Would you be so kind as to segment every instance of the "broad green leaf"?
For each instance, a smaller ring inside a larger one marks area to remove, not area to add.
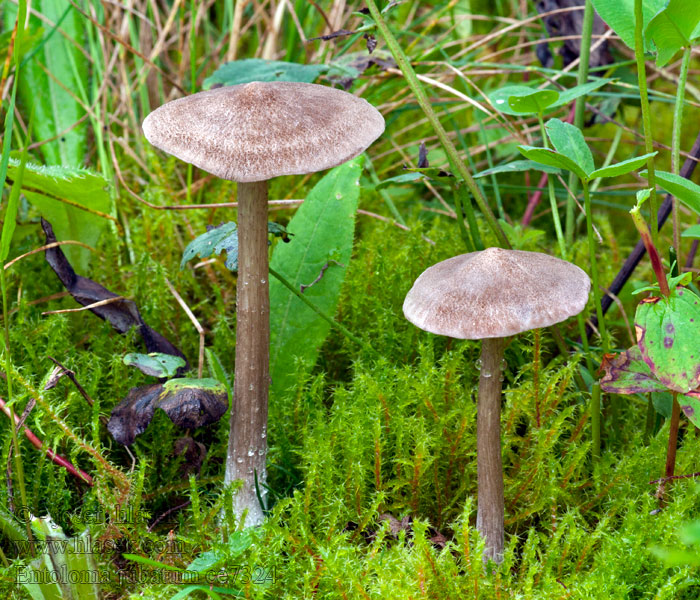
[[[609,393],[630,394],[666,391],[666,387],[655,378],[649,367],[644,361],[638,346],[634,346],[628,350],[613,356],[609,355],[604,355],[601,365],[601,370],[605,372],[600,381],[602,390]]]
[[[209,89],[216,84],[227,86],[248,83],[256,81],[270,82],[275,81],[288,81],[308,83],[314,82],[320,74],[328,70],[328,65],[307,65],[289,62],[268,60],[256,58],[250,58],[224,63],[209,77],[204,80],[203,89]]]
[[[621,162],[610,165],[593,171],[590,175],[590,179],[599,178],[606,178],[619,176],[636,170],[645,164],[646,164],[649,158],[656,155],[658,152],[654,152],[637,157],[634,157]]]
[[[670,390],[686,394],[700,385],[700,347],[697,342],[700,338],[700,298],[687,288],[678,287],[673,289],[669,298],[650,297],[643,300],[637,307],[635,318],[635,327],[639,349],[644,360],[657,380]]]
[[[80,49],[85,46],[84,18],[69,3],[61,0],[35,0],[32,4],[32,15],[28,22],[30,35],[35,36],[38,29],[44,27],[45,35],[39,49],[23,67],[19,79],[19,99],[29,111],[35,111],[35,137],[41,140],[53,140],[42,144],[39,148],[47,164],[79,167],[84,163],[86,147],[87,121],[79,122],[86,114],[78,100],[88,87],[88,65],[86,56]],[[17,9],[11,2],[5,2],[5,26],[10,30],[9,23],[14,23]],[[35,12],[40,14],[53,24],[60,24],[60,32],[54,31],[36,16]],[[29,53],[30,49],[25,47],[23,51]]]
[[[531,170],[536,170],[548,173],[556,174],[560,173],[560,169],[530,160],[517,160],[488,169],[477,173],[472,177],[477,178],[488,176],[494,174],[514,172],[519,172]]]
[[[592,0],[593,6],[600,17],[622,40],[629,48],[634,49],[635,45],[634,38],[635,19],[634,14],[634,0]],[[643,30],[657,13],[664,7],[668,0],[642,0]],[[645,51],[653,50],[649,44],[645,44]]]
[[[513,116],[521,116],[522,113],[511,107],[508,101],[512,98],[521,97],[526,97],[539,92],[551,92],[554,90],[539,90],[530,86],[516,84],[502,87],[490,93],[488,97],[492,105],[501,112]],[[560,97],[557,91],[556,96],[550,103],[550,104]]]
[[[575,126],[557,119],[550,119],[545,126],[548,135],[553,146],[557,152],[566,156],[576,163],[587,174],[587,178],[590,179],[590,174],[595,168],[592,154],[580,129]]]
[[[109,220],[117,221],[113,216],[113,205],[107,180],[99,174],[81,168],[57,166],[44,166],[28,163],[23,176],[22,191],[27,199],[38,208],[42,216],[51,223],[58,240],[77,240],[94,247]],[[86,271],[91,254],[88,250],[72,245],[65,245],[63,250],[77,271]],[[19,175],[19,162],[10,158],[7,176],[13,182]]]
[[[579,165],[568,157],[555,151],[550,149],[527,146],[518,146],[518,149],[522,155],[536,163],[540,163],[547,166],[572,171],[581,179],[587,179],[587,174]]]
[[[185,361],[182,357],[161,353],[151,353],[147,354],[135,353],[128,353],[122,358],[125,365],[136,367],[145,374],[161,378],[173,377],[180,368],[185,366]]]
[[[543,113],[550,106],[559,99],[559,92],[552,90],[532,90],[529,94],[523,95],[513,95],[508,98],[508,106],[517,114],[536,114]]]
[[[686,206],[700,215],[700,186],[678,175],[669,172],[661,171],[655,171],[656,183],[663,189],[685,204]],[[642,171],[641,175],[647,178],[647,171]]]
[[[679,50],[685,47],[689,47],[696,27],[700,24],[700,2],[693,0],[670,0],[667,6],[657,13],[648,24],[645,31],[645,43],[653,42],[657,53],[656,64],[661,67],[667,64]]]
[[[682,232],[681,237],[686,238],[700,238],[700,225],[696,225],[690,226]]]
[[[666,390],[663,392],[652,392],[651,396],[653,407],[658,414],[667,419],[671,417],[673,405],[673,395],[670,391]]]
[[[303,284],[307,285],[317,280],[325,267],[321,280],[304,290],[305,296],[328,315],[335,313],[345,272],[351,256],[354,233],[355,217],[359,196],[359,179],[364,159],[360,156],[332,170],[315,186],[289,223],[288,230],[295,235],[289,244],[277,244],[272,257],[271,266],[297,288]],[[319,350],[331,327],[276,279],[271,277],[270,290],[271,355],[270,361],[271,393],[279,395],[284,394],[294,382],[295,360],[300,361],[307,370],[315,363]]]

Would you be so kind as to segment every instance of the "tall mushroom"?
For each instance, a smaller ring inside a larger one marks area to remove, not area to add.
[[[281,175],[306,174],[334,167],[361,154],[384,131],[384,121],[380,113],[366,101],[346,92],[320,85],[290,82],[253,82],[198,93],[169,102],[149,114],[143,123],[144,135],[154,146],[221,178],[238,182],[239,261],[237,284],[237,319],[234,393],[225,478],[225,485],[243,479],[243,487],[234,497],[234,513],[241,519],[247,509],[246,526],[261,524],[264,515],[256,494],[256,475],[259,489],[264,495],[269,375],[269,314],[267,204],[267,180]]]
[[[529,330],[555,324],[581,312],[586,304],[590,289],[590,278],[578,267],[568,262],[540,253],[489,248],[448,259],[430,267],[420,275],[407,295],[403,307],[404,314],[411,323],[428,332],[463,339],[481,339],[482,343],[477,412],[477,480],[478,494],[476,527],[486,540],[485,560],[502,561],[504,546],[504,500],[500,437],[501,383],[501,366],[508,337]]]

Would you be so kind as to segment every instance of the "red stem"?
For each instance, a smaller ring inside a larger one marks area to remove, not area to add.
[[[59,455],[49,448],[44,446],[43,442],[27,427],[24,427],[24,433],[27,438],[37,449],[42,450],[55,463],[64,468],[70,473],[80,479],[92,487],[93,481],[92,477],[83,471],[77,468],[65,458]],[[4,400],[0,399],[0,408],[10,419],[11,413]],[[15,414],[15,426],[20,426],[20,418]]]

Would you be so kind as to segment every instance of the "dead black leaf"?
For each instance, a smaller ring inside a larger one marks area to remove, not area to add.
[[[370,34],[366,34],[363,36],[366,41],[366,46],[369,54],[371,54],[375,50],[377,45],[377,41],[375,36]]]
[[[131,445],[136,437],[146,429],[152,418],[156,408],[160,408],[166,413],[173,423],[185,429],[194,429],[216,422],[226,411],[228,407],[227,391],[224,385],[213,379],[178,378],[170,380],[163,384],[157,384],[132,388],[126,399],[113,409],[107,427],[113,438],[123,445]]]
[[[87,306],[102,301],[113,299],[110,303],[88,309],[99,317],[107,321],[120,333],[125,333],[136,326],[143,339],[148,352],[158,352],[178,356],[185,360],[185,367],[178,371],[179,376],[189,369],[186,358],[181,351],[160,334],[154,330],[144,322],[134,301],[123,298],[90,279],[76,274],[70,263],[59,246],[45,250],[47,261],[67,290],[80,305]],[[42,218],[42,225],[46,238],[46,243],[50,244],[57,241],[50,223]]]
[[[429,162],[427,156],[427,149],[424,142],[421,142],[419,146],[418,168],[429,168]]]
[[[583,10],[561,12],[560,10],[578,6],[584,6],[586,0],[540,0],[536,2],[536,10],[541,14],[555,12],[543,18],[544,24],[550,37],[567,37],[558,53],[563,57],[564,66],[568,65],[579,57],[583,18]],[[595,50],[590,53],[589,62],[590,69],[614,62],[608,50],[607,42],[603,41]],[[539,60],[546,67],[553,67],[554,61],[548,44],[544,42],[537,46],[536,53]],[[595,37],[604,34],[607,27],[600,17],[596,13],[594,16],[593,33]]]

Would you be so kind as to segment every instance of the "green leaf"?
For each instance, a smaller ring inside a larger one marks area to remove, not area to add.
[[[556,167],[550,166],[530,160],[518,160],[493,167],[477,173],[473,175],[474,179],[487,176],[494,174],[513,172],[519,172],[531,170],[536,170],[548,173],[555,174],[560,173],[560,169]]]
[[[173,377],[176,373],[178,369],[185,366],[185,361],[182,357],[161,353],[151,353],[147,354],[133,353],[129,353],[122,358],[125,365],[136,367],[145,374],[161,378]]]
[[[77,240],[94,247],[107,224],[107,220],[116,220],[113,216],[113,204],[109,191],[109,183],[104,177],[87,169],[58,166],[44,166],[28,163],[23,176],[22,190],[26,198],[39,209],[42,216],[51,223],[58,240]],[[63,250],[77,271],[86,271],[91,256],[88,250],[72,245],[65,245]],[[19,177],[19,162],[10,158],[7,176],[12,182]]]
[[[581,179],[587,179],[587,174],[579,165],[568,157],[555,151],[550,149],[527,146],[518,146],[518,149],[522,155],[534,162],[551,167],[572,171]]]
[[[359,179],[364,159],[360,156],[332,170],[315,186],[289,223],[288,230],[295,235],[289,244],[277,244],[270,265],[298,289],[300,285],[313,283],[325,268],[321,280],[304,291],[305,296],[328,315],[335,313],[346,268],[351,256],[355,223],[354,219],[359,197]],[[305,369],[311,368],[316,360],[319,350],[331,327],[276,279],[271,277],[270,289],[271,356],[270,361],[271,393],[281,395],[295,382],[294,361],[299,360]]]
[[[587,174],[587,178],[590,179],[590,174],[595,168],[592,154],[580,129],[575,126],[557,119],[550,119],[545,126],[548,135],[553,146],[557,152],[566,156],[576,163]]]
[[[227,254],[225,265],[230,271],[237,271],[238,263],[238,240],[237,223],[229,222],[209,229],[206,233],[202,234],[190,242],[183,253],[180,268],[184,269],[187,262],[198,255],[202,258],[220,254],[225,250]],[[285,227],[273,222],[268,222],[268,234],[288,240],[289,235]]]
[[[375,189],[382,189],[394,185],[400,185],[406,183],[412,183],[418,181],[422,181],[426,178],[422,173],[416,172],[411,172],[407,173],[403,173],[400,175],[383,180],[375,185]]]
[[[635,21],[634,14],[634,0],[592,0],[594,8],[603,21],[608,24],[629,48],[634,49],[635,45],[634,36]],[[655,15],[662,9],[668,0],[642,0],[643,30]],[[645,51],[653,50],[649,44],[645,44]]]
[[[696,224],[690,226],[682,232],[681,237],[684,238],[700,238],[700,225]]]
[[[513,116],[520,116],[524,114],[536,114],[540,111],[544,113],[549,112],[566,105],[577,98],[590,93],[612,80],[601,78],[563,91],[550,89],[537,89],[533,86],[519,85],[509,85],[491,92],[488,97],[492,105],[501,112]]]
[[[650,157],[654,156],[659,152],[655,152],[636,157],[634,157],[593,171],[590,175],[590,179],[601,178],[616,177],[634,171],[644,165]]]
[[[216,84],[227,86],[248,83],[256,81],[270,82],[275,81],[286,81],[310,83],[314,82],[320,74],[328,70],[328,65],[307,65],[289,62],[252,58],[223,63],[212,75],[204,80],[203,89],[209,89]]]
[[[218,255],[225,250],[227,254],[225,265],[230,271],[237,271],[238,261],[238,239],[237,224],[234,222],[228,222],[212,228],[205,233],[198,236],[188,244],[183,253],[180,268],[183,270],[187,262],[197,256],[202,258],[206,258],[212,255]]]
[[[655,176],[657,184],[663,189],[685,204],[686,206],[700,215],[700,186],[678,175],[669,172],[661,171],[656,171]],[[647,171],[642,171],[641,175],[647,178]]]
[[[35,111],[35,136],[41,140],[50,140],[38,147],[47,164],[78,167],[84,163],[86,148],[87,121],[79,122],[86,114],[78,100],[88,87],[88,64],[86,56],[81,50],[85,45],[84,18],[69,3],[52,0],[36,0],[32,5],[32,15],[29,21],[29,31],[33,38],[44,23],[37,17],[36,12],[46,18],[48,23],[57,24],[60,28],[60,33],[54,28],[48,31],[30,60],[23,66],[19,80],[19,99],[29,112]],[[11,3],[4,3],[6,29],[11,29],[18,9]]]
[[[644,361],[638,346],[634,346],[628,350],[614,356],[604,355],[601,365],[604,374],[600,381],[602,390],[609,393],[626,394],[644,393],[662,391],[666,391],[666,387],[655,378],[650,368]]]
[[[526,114],[539,114],[544,112],[546,108],[550,106],[559,99],[559,92],[552,90],[532,90],[529,94],[523,95],[513,95],[508,98],[508,104],[512,111],[519,115]]]
[[[697,343],[700,338],[700,298],[687,288],[678,287],[673,289],[669,298],[650,297],[645,299],[638,305],[635,317],[635,326],[638,344],[642,357],[657,380],[670,390],[686,394],[700,385],[700,348]]]
[[[696,390],[683,395],[679,395],[677,399],[684,414],[691,422],[696,427],[700,427],[700,393]]]
[[[568,89],[560,92],[559,99],[549,107],[551,110],[568,104],[577,98],[589,94],[593,91],[612,81],[612,79],[606,78],[599,78],[594,80]]]
[[[163,385],[163,390],[169,394],[173,394],[186,389],[205,390],[218,395],[226,394],[226,385],[213,378],[195,378],[184,377],[167,380]]]
[[[657,55],[656,65],[661,67],[667,64],[679,50],[685,47],[689,47],[696,27],[700,24],[700,2],[684,0],[670,0],[667,6],[658,12],[649,22],[645,31],[645,43],[649,44],[651,40],[656,49]]]

